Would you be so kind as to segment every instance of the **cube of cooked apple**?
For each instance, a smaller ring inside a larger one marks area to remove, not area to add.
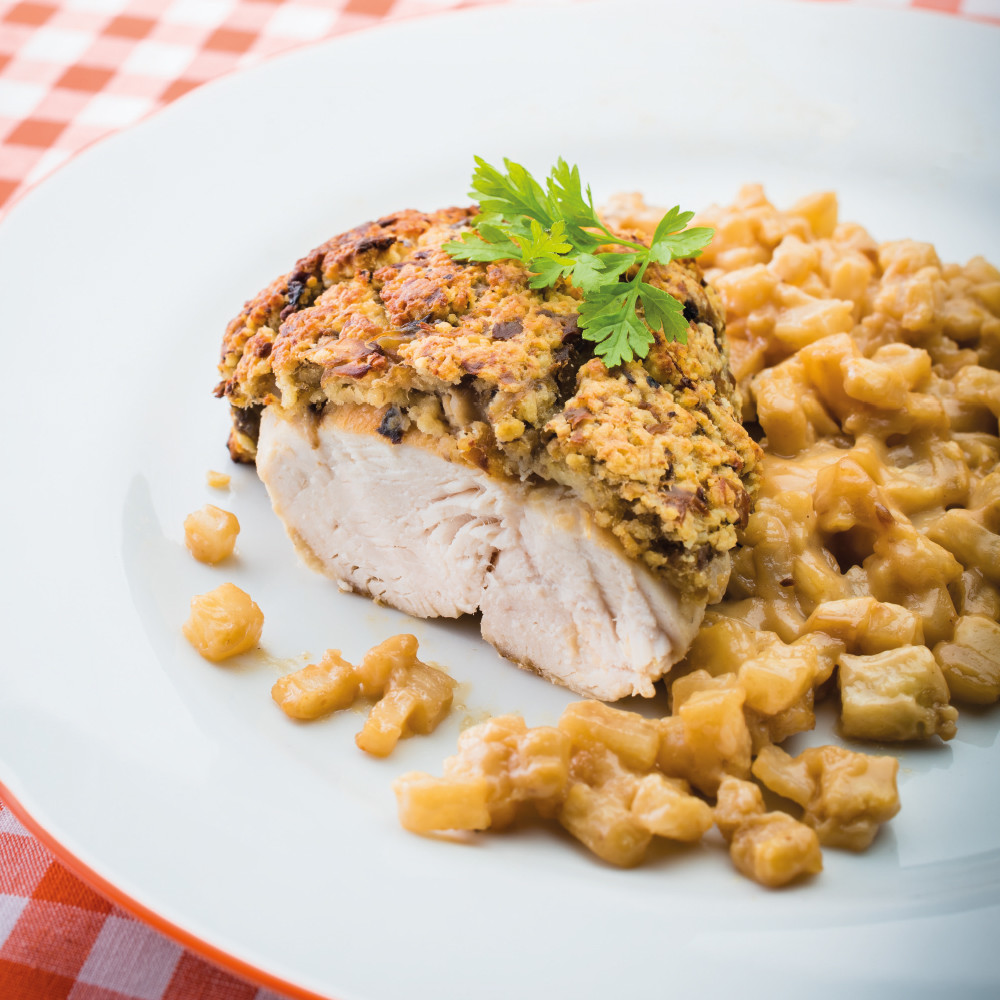
[[[745,712],[746,719],[752,742],[752,750],[755,754],[762,748],[773,743],[780,743],[795,734],[812,730],[816,725],[814,689],[809,689],[794,705],[772,716],[749,710]]]
[[[342,658],[338,650],[327,650],[319,664],[311,664],[282,677],[272,687],[272,698],[288,716],[303,720],[315,719],[331,712],[349,707],[357,696],[359,684],[353,665]]]
[[[553,816],[561,804],[569,781],[571,742],[568,736],[554,727],[528,728],[520,716],[508,715],[491,718],[486,722],[466,729],[459,737],[459,753],[444,761],[445,778],[482,777],[487,787],[487,803],[493,829],[503,828],[515,821],[523,803],[530,802],[544,816]]]
[[[808,223],[813,233],[818,239],[832,236],[838,222],[838,202],[836,193],[831,191],[824,191],[808,195],[798,200],[788,211],[788,215],[804,217]]]
[[[838,655],[844,651],[844,643],[820,632],[809,633],[787,644],[774,632],[756,629],[740,621],[716,614],[699,632],[685,660],[690,672],[676,681],[673,688],[676,703],[682,702],[691,684],[702,689],[706,685],[702,679],[691,683],[690,677],[711,675],[724,678],[735,673],[746,694],[746,710],[774,717],[799,704],[809,689],[831,676]]]
[[[404,828],[416,833],[450,830],[485,830],[491,825],[491,819],[487,804],[488,787],[486,779],[480,776],[465,776],[457,778],[439,778],[416,772],[410,772],[399,777],[392,786],[396,795],[399,820]]]
[[[714,691],[743,690],[735,670],[714,675],[704,669],[698,669],[677,677],[670,685],[671,712],[675,715],[679,714],[680,707],[700,691]]]
[[[413,733],[426,734],[432,732],[449,711],[453,700],[454,680],[440,670],[417,661],[407,667],[398,669],[392,675],[389,688],[372,708],[362,729],[355,738],[358,747],[376,756],[387,756],[395,746],[399,739]]]
[[[666,775],[683,778],[705,794],[714,795],[721,781],[728,775],[749,776],[752,742],[743,709],[745,694],[741,686],[723,686],[724,678],[715,678],[713,686],[693,691],[675,710],[673,715],[659,721],[661,739],[657,762]]]
[[[683,663],[691,671],[703,670],[713,675],[735,672],[741,664],[761,652],[761,637],[770,637],[772,633],[762,632],[738,619],[710,613],[694,638]]]
[[[355,670],[362,694],[380,696],[355,740],[358,747],[376,756],[387,756],[400,739],[413,733],[427,734],[433,731],[451,709],[455,681],[443,671],[417,659],[417,640],[413,635],[403,634],[392,637],[370,650]]]
[[[816,671],[812,685],[817,686],[826,682],[832,675],[836,667],[837,659],[845,650],[845,643],[841,640],[820,631],[803,634],[792,643],[792,647],[805,646],[811,646],[816,652]]]
[[[1000,535],[992,531],[978,520],[976,513],[965,509],[948,509],[927,526],[927,537],[951,552],[966,567],[977,567],[990,582],[1000,586]]]
[[[976,485],[969,500],[968,507],[976,513],[982,523],[992,532],[1000,532],[1000,470],[995,470],[984,477]],[[978,387],[972,390],[983,402],[991,401],[995,416],[1000,410],[1000,373],[983,371],[981,378],[984,382]]]
[[[803,807],[807,806],[817,793],[817,780],[803,755],[794,758],[779,747],[773,745],[761,749],[754,760],[751,770],[753,775],[773,792],[794,802]]]
[[[737,871],[768,887],[780,887],[802,875],[819,873],[822,869],[822,856],[816,832],[783,812],[766,812],[760,788],[751,782],[727,776],[720,785],[714,815],[716,824],[730,845],[730,854]]]
[[[512,788],[521,800],[533,801],[543,812],[548,812],[551,806],[562,801],[569,778],[571,739],[558,728],[544,726],[530,729],[516,738],[515,748],[508,765]]]
[[[528,730],[522,717],[512,714],[490,718],[486,722],[467,728],[458,737],[458,753],[446,759],[443,766],[445,778],[453,778],[473,776],[483,778],[487,784],[487,803],[491,818],[491,825],[495,830],[507,826],[516,819],[522,801],[514,794],[510,769],[518,738]]]
[[[760,752],[752,767],[753,774],[771,790],[796,802],[804,808],[803,822],[816,830],[821,844],[861,851],[870,845],[881,825],[899,812],[900,804],[896,781],[898,762],[894,757],[868,755],[833,746],[810,748],[794,759],[778,747],[772,746]]]
[[[641,825],[628,808],[618,797],[578,781],[570,786],[565,800],[558,814],[559,821],[567,831],[602,859],[620,867],[631,867],[641,862],[652,837],[651,833]]]
[[[355,737],[356,745],[362,750],[375,756],[382,757],[388,756],[402,737],[408,730],[408,719],[417,707],[417,699],[413,692],[405,688],[397,688],[387,692],[372,707],[362,728]]]
[[[823,867],[821,850],[816,831],[780,811],[751,817],[735,831],[730,846],[730,854],[736,868],[746,876],[770,888],[778,888],[800,877],[819,873]]]
[[[361,687],[361,694],[365,697],[380,697],[388,686],[393,672],[408,669],[416,660],[418,644],[416,637],[410,634],[400,634],[388,638],[368,651],[356,669]]]
[[[790,645],[778,642],[760,654],[743,663],[738,670],[738,679],[746,694],[746,706],[765,715],[775,715],[792,707],[811,689],[817,672],[817,651],[813,646],[799,643]]]
[[[185,543],[192,555],[199,561],[213,565],[224,560],[232,554],[240,528],[238,520],[234,514],[210,504],[188,515],[184,521]]]
[[[899,813],[900,803],[896,782],[899,762],[894,757],[858,754],[836,746],[827,746],[804,752],[812,768],[819,771],[818,793],[805,809],[804,821],[815,829],[822,843],[858,851],[869,847],[880,825]]]
[[[185,636],[203,657],[214,662],[222,661],[257,646],[263,628],[264,618],[262,611],[246,592],[231,583],[226,583],[211,591],[191,599],[191,615],[181,628]]]
[[[690,793],[690,788],[684,780],[667,778],[657,773],[651,773],[639,780],[631,805],[631,813],[643,827],[655,835],[679,841],[690,842],[698,840],[713,825],[713,810],[707,803]]]
[[[760,788],[755,783],[733,777],[727,777],[721,783],[718,789],[716,805],[714,811],[714,820],[727,842],[731,841],[737,829],[752,817],[764,814],[765,808]]]
[[[431,733],[450,711],[452,705],[456,683],[450,676],[437,668],[416,660],[399,680],[415,697],[415,705],[406,722],[410,732],[423,735]]]
[[[955,735],[957,711],[949,705],[949,691],[944,676],[931,651],[924,646],[906,646],[871,655],[842,655],[839,660],[839,678],[842,703],[842,724],[845,735],[856,738],[893,741],[927,739],[936,734],[947,741]]]
[[[818,631],[842,640],[853,654],[872,654],[896,647],[923,644],[923,629],[920,617],[913,611],[900,605],[881,602],[870,596],[823,602],[817,606],[810,615],[803,628],[808,632]]]
[[[943,672],[953,697],[977,704],[989,704],[997,701],[1000,696],[1000,624],[987,617],[979,615],[967,615],[957,619],[953,640],[938,643],[934,648],[934,655]]]
[[[585,701],[569,704],[557,725],[578,745],[597,743],[613,751],[625,765],[641,770],[649,770],[656,760],[659,744],[659,733],[655,722],[635,713],[615,709],[596,701]]]
[[[1000,588],[986,580],[983,572],[973,567],[966,567],[960,579],[954,582],[949,588],[956,609],[960,616],[973,615],[982,616],[994,621],[1000,621]]]
[[[206,474],[206,481],[209,486],[215,489],[223,490],[229,488],[232,477],[228,474],[214,470],[208,470]]]

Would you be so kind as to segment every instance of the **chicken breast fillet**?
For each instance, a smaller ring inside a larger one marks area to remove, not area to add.
[[[482,635],[508,658],[580,693],[607,700],[653,693],[653,683],[683,656],[699,625],[706,603],[721,596],[729,576],[729,551],[750,511],[760,452],[740,424],[718,302],[692,260],[650,268],[644,276],[682,301],[690,325],[687,345],[656,341],[647,358],[609,370],[593,357],[576,324],[579,294],[570,284],[532,291],[528,273],[516,263],[466,264],[453,261],[440,246],[470,224],[474,209],[450,209],[431,214],[409,211],[359,227],[322,245],[248,304],[226,331],[218,390],[232,405],[231,453],[236,460],[255,461],[279,517],[307,561],[345,586],[421,618],[482,613]]]

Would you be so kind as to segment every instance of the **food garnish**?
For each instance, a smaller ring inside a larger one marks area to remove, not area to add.
[[[583,192],[578,168],[559,158],[543,186],[521,165],[505,158],[505,174],[477,155],[470,196],[478,201],[480,212],[472,221],[476,231],[463,233],[460,240],[445,243],[443,248],[455,259],[482,262],[511,260],[522,261],[533,275],[529,283],[535,289],[549,287],[566,278],[583,292],[578,322],[584,339],[595,343],[595,353],[608,368],[646,356],[659,329],[667,341],[687,342],[688,323],[681,303],[669,293],[642,279],[651,263],[668,264],[675,259],[697,257],[712,238],[715,230],[700,227],[685,229],[694,214],[672,207],[657,224],[649,246],[616,235],[603,224],[594,208],[590,187]]]

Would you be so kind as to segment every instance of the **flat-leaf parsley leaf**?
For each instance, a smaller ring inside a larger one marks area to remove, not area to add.
[[[685,228],[694,215],[675,206],[661,218],[649,246],[626,240],[609,231],[596,214],[589,185],[584,194],[578,170],[560,158],[550,172],[544,187],[521,165],[505,159],[506,174],[477,156],[470,196],[478,201],[481,213],[472,221],[476,231],[463,233],[460,240],[446,242],[443,247],[454,259],[484,262],[508,259],[523,262],[531,274],[530,287],[537,289],[551,286],[565,277],[583,292],[579,320],[583,337],[595,344],[595,352],[609,368],[647,355],[657,330],[668,340],[686,343],[688,327],[681,303],[668,292],[642,279],[651,262],[666,265],[677,258],[698,256],[715,233],[709,228]]]

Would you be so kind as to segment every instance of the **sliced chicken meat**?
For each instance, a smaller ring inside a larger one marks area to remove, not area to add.
[[[502,479],[439,455],[434,439],[412,431],[397,445],[378,434],[379,413],[368,407],[344,407],[316,415],[284,415],[276,407],[264,410],[255,461],[274,508],[306,560],[349,588],[418,617],[451,617],[481,611],[482,635],[506,657],[580,693],[605,700],[653,693],[653,683],[685,652],[700,624],[706,599],[684,595],[626,555],[617,539],[594,523],[594,516],[567,488]],[[716,570],[723,581],[728,574],[728,556],[720,556]]]

